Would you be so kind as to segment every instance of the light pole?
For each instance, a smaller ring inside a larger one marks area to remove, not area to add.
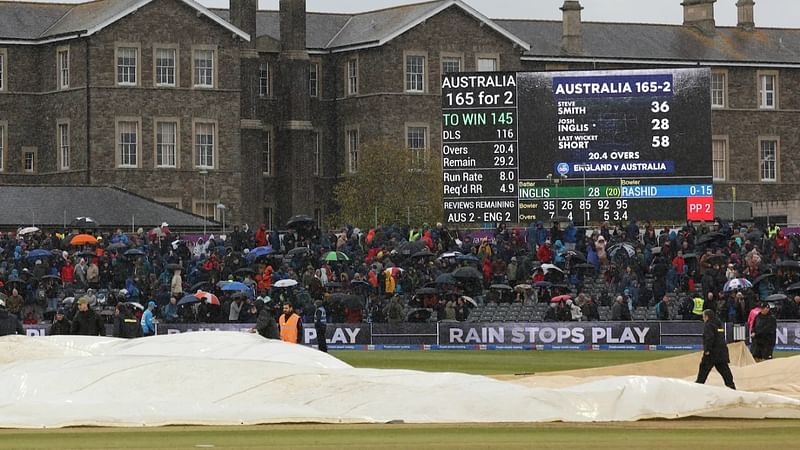
[[[203,219],[204,217],[203,226],[203,235],[205,239],[207,232],[207,222],[208,218],[207,216],[206,181],[206,176],[209,172],[206,170],[202,170],[199,172],[202,177],[203,183]]]
[[[224,204],[220,203],[216,205],[216,209],[220,211],[221,211],[222,221],[222,233],[224,234],[226,233],[226,229],[225,214],[226,207]]]

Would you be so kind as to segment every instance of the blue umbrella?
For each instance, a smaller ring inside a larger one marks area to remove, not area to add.
[[[51,251],[40,249],[36,249],[29,252],[28,251],[27,258],[30,259],[38,259],[47,258],[53,256],[52,252]]]
[[[448,273],[445,273],[440,275],[435,279],[435,283],[438,284],[445,284],[454,285],[458,283],[453,275]]]
[[[129,257],[140,256],[145,256],[146,254],[143,250],[137,249],[131,249],[124,252],[124,255]]]
[[[224,291],[244,292],[252,296],[252,289],[248,286],[243,283],[234,281],[232,282],[226,282],[222,285],[221,290]]]
[[[179,300],[177,304],[178,306],[183,305],[190,304],[199,303],[202,301],[196,297],[195,294],[188,294]]]
[[[258,247],[252,250],[247,254],[246,259],[251,260],[256,259],[260,257],[267,256],[275,251],[273,249],[271,246],[264,246]]]

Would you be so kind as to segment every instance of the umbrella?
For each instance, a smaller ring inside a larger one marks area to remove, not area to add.
[[[307,225],[316,221],[313,218],[307,215],[299,214],[301,215],[296,215],[291,217],[287,222],[287,227],[292,228],[299,226]]]
[[[312,255],[313,253],[310,248],[306,247],[297,247],[287,252],[287,256],[291,258],[299,257],[308,256]]]
[[[364,298],[360,296],[348,294],[333,294],[330,299],[335,302],[339,302],[349,309],[354,310],[363,309],[364,305]]]
[[[479,263],[482,261],[479,258],[474,255],[470,254],[466,255],[463,255],[456,257],[456,261],[462,262]]]
[[[70,244],[74,246],[89,245],[97,245],[97,240],[94,236],[86,234],[78,234],[71,239]]]
[[[792,293],[796,292],[800,292],[800,282],[798,282],[791,285],[786,288],[786,292]]]
[[[45,275],[41,277],[40,280],[55,280],[60,282],[61,280],[61,278],[57,275]]]
[[[250,291],[250,287],[240,282],[232,281],[224,282],[221,287],[221,290],[230,292],[231,291],[245,292]]]
[[[785,260],[787,261],[782,261],[778,263],[777,263],[776,267],[784,269],[796,270],[800,270],[800,262],[792,260]]]
[[[684,255],[683,253],[683,258],[686,259],[693,259],[697,257],[696,253],[685,253]]]
[[[298,285],[297,281],[293,279],[281,279],[283,280],[278,280],[273,286],[277,288],[285,288],[292,287]]]
[[[415,295],[435,295],[439,293],[438,289],[432,288],[421,288],[416,290]]]
[[[179,300],[177,304],[179,306],[189,304],[199,303],[202,301],[194,294],[188,294]]]
[[[143,310],[145,309],[143,305],[141,303],[135,302],[124,302],[123,304],[127,305]]]
[[[220,305],[220,302],[217,296],[211,293],[199,290],[193,295],[198,299],[210,304],[216,305]]]
[[[399,267],[391,267],[384,270],[384,271],[386,275],[397,276],[405,270]]]
[[[717,264],[722,264],[726,262],[728,258],[724,255],[720,254],[715,254],[707,258],[706,257],[706,262],[712,265]]]
[[[413,258],[420,258],[431,257],[436,256],[426,248],[426,249],[423,250],[415,253],[410,256]]]
[[[776,275],[771,273],[767,273],[759,276],[755,278],[752,282],[753,285],[756,285],[761,282],[767,279],[768,278],[775,276]]]
[[[510,291],[514,289],[510,286],[506,284],[493,284],[491,285],[490,285],[489,289],[500,290]]]
[[[573,297],[569,294],[563,294],[565,295],[561,295],[551,298],[551,303],[555,303],[562,302],[568,300],[569,300]]]
[[[111,243],[107,248],[107,250],[112,251],[118,251],[123,249],[127,249],[127,245],[121,242],[114,242],[116,243]]]
[[[567,252],[566,251],[566,255],[567,259],[572,259],[584,262],[586,262],[586,256],[582,253],[581,252],[572,250]]]
[[[734,278],[725,283],[723,290],[724,292],[728,292],[736,290],[747,289],[752,288],[753,284],[748,280],[744,278]]]
[[[71,304],[75,301],[75,297],[71,296],[63,299],[61,301],[62,304],[67,305]]]
[[[533,287],[529,284],[518,284],[514,286],[514,290],[520,292],[522,292],[533,289],[531,288]]]
[[[323,255],[322,260],[327,261],[348,261],[351,259],[345,253],[338,251],[330,251]]]
[[[36,227],[26,227],[21,229],[16,233],[21,236],[22,236],[40,231],[40,229]]]
[[[541,267],[543,270],[545,274],[551,270],[555,270],[559,272],[563,273],[563,270],[555,265],[551,264],[542,264]]]
[[[48,258],[52,256],[53,256],[52,252],[47,250],[41,249],[36,249],[28,252],[27,257],[29,259],[37,259]]]
[[[468,296],[461,296],[461,300],[462,299],[466,302],[471,304],[475,307],[479,306],[478,305],[476,301],[472,298]]]
[[[138,257],[145,256],[146,254],[143,250],[139,249],[131,249],[124,252],[124,256],[129,257]]]
[[[662,250],[662,247],[658,246],[659,247],[655,247],[651,248],[651,253],[652,255],[656,255],[661,254]]]
[[[457,282],[455,277],[453,274],[445,273],[440,275],[435,279],[436,284],[440,284],[455,285]]]
[[[758,230],[753,230],[755,231],[748,232],[745,236],[746,239],[751,240],[757,240],[762,238],[763,237],[763,233],[762,232]]]
[[[545,281],[542,281],[534,283],[534,287],[539,288],[548,288],[552,287],[552,283],[550,282]]]
[[[96,221],[90,217],[77,217],[70,222],[70,226],[73,228],[85,229],[88,228],[97,228],[98,226]]]
[[[724,235],[719,232],[711,232],[698,237],[694,244],[698,245],[702,245],[710,243],[719,240],[724,239]]]
[[[351,287],[356,288],[372,288],[372,287],[367,281],[359,280],[354,280],[350,282]]]
[[[482,274],[476,268],[472,267],[461,267],[452,272],[452,276],[458,279],[477,279],[479,280],[483,278]]]
[[[211,281],[201,281],[191,286],[190,291],[196,291],[201,289],[202,287],[211,285]]]
[[[97,256],[96,253],[87,251],[80,251],[82,252],[77,252],[71,255],[71,257],[76,258],[93,258]]]
[[[628,257],[632,257],[635,253],[635,249],[633,245],[627,242],[620,242],[622,243],[617,243],[610,246],[607,250],[609,257],[613,258],[621,252],[625,252],[624,254]]]
[[[411,242],[404,242],[399,245],[396,251],[402,255],[409,256],[422,251],[428,250],[425,241],[413,241]]]
[[[325,288],[335,289],[336,288],[342,288],[343,286],[344,285],[340,282],[334,281],[330,281],[325,284]]]
[[[436,259],[439,259],[455,258],[462,255],[462,253],[457,251],[451,251],[449,252],[445,252],[439,255],[440,256]]]
[[[182,270],[182,266],[180,264],[170,263],[172,264],[167,264],[166,267],[167,270]]]
[[[779,302],[784,301],[788,298],[785,294],[781,294],[779,293],[777,294],[773,294],[766,297],[765,301],[770,302]]]
[[[242,268],[235,271],[234,274],[241,275],[254,275],[258,272],[250,268]]]
[[[254,260],[260,257],[268,256],[270,254],[274,252],[273,248],[270,246],[263,246],[252,249],[246,256],[246,259],[250,260]]]
[[[416,323],[428,321],[432,315],[432,311],[428,309],[419,309],[409,312],[407,319],[408,322],[416,322]]]

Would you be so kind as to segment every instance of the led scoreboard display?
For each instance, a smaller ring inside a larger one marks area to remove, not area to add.
[[[714,219],[711,142],[710,73],[709,69],[675,69],[667,70],[565,72],[473,73],[448,74],[442,78],[443,125],[442,158],[445,220],[450,223],[531,222],[569,219],[579,223],[608,221],[649,220],[663,223]]]

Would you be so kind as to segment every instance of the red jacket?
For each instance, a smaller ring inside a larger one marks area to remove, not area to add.
[[[548,245],[540,245],[537,251],[537,256],[538,260],[542,263],[549,263],[552,261],[553,255],[552,251]]]
[[[74,282],[74,268],[71,264],[67,264],[62,267],[61,272],[61,276],[62,282],[66,284],[70,284]]]
[[[255,236],[255,240],[258,247],[262,247],[267,245],[268,241],[267,235],[264,226],[261,226],[256,232]]]

